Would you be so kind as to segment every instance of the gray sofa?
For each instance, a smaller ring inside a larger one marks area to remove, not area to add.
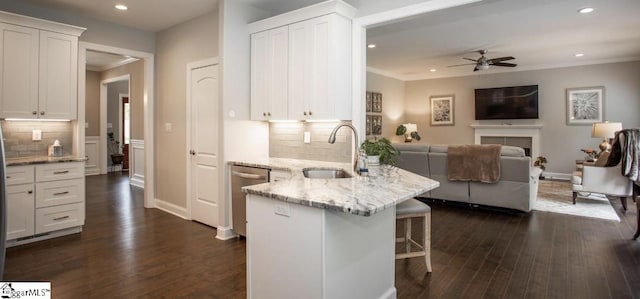
[[[451,181],[447,180],[447,150],[448,146],[444,145],[407,144],[393,144],[400,152],[397,166],[404,169],[440,182],[440,187],[421,195],[422,197],[467,203],[474,205],[484,205],[518,210],[528,212],[532,210],[535,203],[538,187],[538,180],[541,170],[536,167],[532,167],[531,158],[525,156],[522,148],[507,146],[503,146],[501,150],[500,165],[501,170],[500,179],[497,183]]]

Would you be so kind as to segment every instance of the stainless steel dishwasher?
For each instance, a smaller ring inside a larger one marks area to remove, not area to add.
[[[258,184],[269,182],[269,169],[258,168],[232,165],[231,170],[232,196],[232,215],[233,231],[238,234],[246,237],[246,193],[242,193],[241,187]]]

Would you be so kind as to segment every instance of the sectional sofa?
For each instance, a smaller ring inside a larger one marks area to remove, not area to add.
[[[500,180],[496,183],[491,183],[452,181],[448,181],[447,154],[448,145],[430,145],[405,143],[407,144],[393,144],[400,152],[398,167],[435,180],[440,181],[440,187],[421,195],[422,197],[467,203],[471,205],[481,205],[505,208],[528,212],[533,209],[537,194],[539,177],[541,170],[536,167],[532,167],[531,158],[526,156],[522,148],[507,146],[502,147],[500,155]]]

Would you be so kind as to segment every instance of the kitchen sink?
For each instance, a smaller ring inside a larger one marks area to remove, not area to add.
[[[324,179],[345,178],[350,178],[353,176],[343,169],[337,168],[303,168],[303,174],[305,178],[318,179]]]

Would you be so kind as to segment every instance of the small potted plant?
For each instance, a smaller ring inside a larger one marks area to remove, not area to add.
[[[413,139],[420,141],[421,137],[417,131],[417,128],[415,124],[412,125],[413,127],[411,132],[408,132],[408,127],[403,124],[402,124],[397,127],[396,132],[396,136],[405,136],[405,142],[407,143],[412,142]]]
[[[116,140],[115,139],[114,134],[113,132],[109,132],[107,133],[108,137],[108,149],[111,159],[113,165],[118,165],[122,163],[124,158],[124,156],[121,152],[120,142]]]
[[[400,153],[391,143],[387,138],[383,138],[377,139],[372,140],[366,140],[362,143],[361,148],[365,150],[366,154],[367,154],[369,163],[373,165],[380,164],[385,164],[394,165],[397,161],[397,157]]]
[[[534,162],[534,166],[537,167],[539,167],[543,172],[546,170],[546,166],[544,165],[548,162],[547,161],[546,157],[542,156],[538,156]],[[540,179],[544,179],[544,177],[541,172],[540,177]]]

